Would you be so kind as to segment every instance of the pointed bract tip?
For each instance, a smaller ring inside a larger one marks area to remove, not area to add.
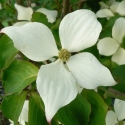
[[[49,114],[48,116],[46,112],[45,113],[46,119],[49,125],[51,125],[51,122],[52,118]]]
[[[0,33],[3,33],[1,29]]]
[[[51,121],[48,121],[47,119],[48,124],[51,125]]]
[[[47,118],[47,117],[46,115],[46,119],[49,125],[51,125],[51,119]]]

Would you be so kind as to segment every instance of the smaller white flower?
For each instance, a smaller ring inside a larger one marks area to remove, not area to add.
[[[26,20],[30,21],[32,17],[33,11],[31,7],[26,7],[16,4],[14,4],[15,8],[16,8],[18,13],[17,18],[19,20]]]
[[[105,3],[103,1],[99,2],[100,8],[101,9],[109,9],[111,5],[112,5],[117,2],[115,1],[117,0],[110,0]]]
[[[115,99],[114,106],[114,111],[111,110],[107,112],[106,119],[106,125],[119,125],[118,123],[123,123],[121,124],[120,125],[125,125],[125,121],[122,120],[125,119],[125,101],[119,100],[120,99]]]
[[[13,25],[16,26],[20,26],[25,24],[28,23],[27,21],[31,21],[32,16],[33,12],[33,9],[30,7],[26,7],[16,4],[14,4],[15,8],[16,8],[18,13],[17,18],[19,20],[26,20],[26,21],[18,22]],[[46,15],[48,19],[48,22],[52,23],[55,22],[57,15],[57,11],[55,10],[50,10],[43,8],[41,8],[35,11],[38,12],[42,13]]]
[[[99,51],[100,54],[102,55],[109,56],[113,55],[111,59],[113,61],[120,65],[123,64],[125,64],[125,49],[121,48],[121,46],[123,39],[125,35],[125,18],[124,18],[120,17],[122,18],[118,18],[115,23],[112,29],[112,37],[114,38],[106,37],[102,39],[98,42],[97,47]]]
[[[112,5],[108,7],[108,4],[106,7],[106,4],[102,2],[100,3],[102,8],[104,9],[99,10],[96,14],[97,17],[102,18],[106,18],[104,17],[109,18],[113,16],[114,16],[115,13],[117,13],[122,16],[124,16],[125,14],[125,0],[124,0],[120,2],[113,2],[113,4]]]
[[[115,0],[110,0],[106,2],[108,5],[111,5],[117,1]]]
[[[25,122],[28,122],[28,115],[29,105],[29,101],[27,99],[24,103],[21,113],[19,117],[18,121],[20,125],[25,125]],[[10,120],[8,120],[12,123],[9,125],[14,125],[14,122]]]
[[[109,7],[110,6],[102,1],[100,3],[99,1],[100,9],[108,9]]]
[[[31,7],[36,7],[36,3],[31,3]]]
[[[2,8],[2,6],[0,2],[0,11]]]
[[[100,8],[101,9],[111,8],[109,7],[117,1],[115,0],[108,0],[110,1],[106,1],[105,4],[103,1],[99,2]]]

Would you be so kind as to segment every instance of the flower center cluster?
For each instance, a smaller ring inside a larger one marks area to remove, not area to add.
[[[124,122],[122,121],[118,121],[120,122],[115,125],[124,125]]]
[[[58,54],[58,57],[64,62],[68,61],[68,60],[71,55],[69,51],[65,49],[61,49]]]

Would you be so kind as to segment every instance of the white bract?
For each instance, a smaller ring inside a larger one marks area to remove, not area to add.
[[[106,125],[125,125],[125,121],[123,121],[125,118],[125,101],[119,100],[120,99],[115,99],[114,106],[114,111],[111,110],[107,112],[106,119]],[[117,124],[120,123],[122,124]]]
[[[125,0],[124,0],[120,2],[113,2],[113,4],[109,6],[102,2],[101,3],[100,2],[101,6],[102,9],[97,12],[96,15],[96,16],[100,18],[105,18],[103,17],[109,18],[113,16],[114,16],[115,13],[117,13],[122,16],[124,16],[125,14]]]
[[[102,39],[98,42],[97,47],[99,51],[100,54],[102,55],[109,56],[113,55],[111,59],[113,61],[120,65],[123,64],[125,64],[125,49],[121,48],[121,47],[123,40],[124,36],[125,38],[125,18],[121,18],[123,17],[119,18],[118,18],[115,23],[112,29],[112,37],[114,38],[106,37]]]
[[[25,122],[28,122],[28,115],[29,105],[29,101],[27,99],[24,103],[21,113],[19,117],[18,121],[20,125],[25,125]],[[11,124],[9,125],[14,125],[14,122],[10,120]]]
[[[72,55],[73,52],[77,52],[92,46],[96,43],[102,28],[100,24],[97,20],[96,15],[92,11],[83,9],[71,13],[66,15],[61,22],[59,28],[59,34],[62,47],[60,51],[57,49],[56,43],[51,31],[48,27],[43,24],[39,23],[29,23],[25,25],[18,27],[13,26],[4,28],[1,32],[5,33],[14,41],[14,46],[30,59],[36,61],[44,61],[49,59],[55,56],[58,56],[58,59],[50,64],[42,65],[39,70],[36,83],[38,91],[45,105],[45,111],[47,120],[50,124],[52,118],[59,109],[64,106],[68,104],[73,100],[74,100],[78,92],[77,87],[79,85],[84,88],[90,89],[94,89],[100,86],[111,86],[116,84],[109,70],[100,63],[91,53],[85,52],[74,55]]]
[[[26,7],[16,4],[14,4],[15,8],[16,8],[18,13],[17,18],[19,20],[26,20],[22,22],[18,22],[13,25],[17,26],[23,25],[29,22],[26,21],[31,21],[32,16],[33,12],[33,9],[30,7]],[[48,22],[52,23],[55,22],[57,15],[57,11],[55,10],[50,10],[43,8],[41,8],[35,11],[38,12],[45,14],[47,16]]]
[[[105,3],[103,1],[99,2],[100,8],[101,9],[106,9],[110,8],[110,6],[114,4],[116,1],[117,0],[110,0]]]

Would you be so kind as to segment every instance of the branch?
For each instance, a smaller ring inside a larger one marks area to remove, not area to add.
[[[104,96],[106,97],[110,97],[119,98],[117,99],[125,100],[125,93],[122,93],[117,90],[113,89],[114,88],[109,88],[108,90],[103,87],[98,87],[99,89],[105,92]]]
[[[30,7],[31,7],[31,1],[29,0],[27,0],[27,6]]]
[[[63,17],[69,13],[70,4],[70,0],[63,0]]]
[[[18,5],[22,5],[23,3],[23,1],[21,0],[16,0],[16,2]]]
[[[55,0],[55,1],[60,8],[64,8],[63,7],[58,0]]]
[[[85,1],[86,2],[88,0],[79,0],[81,1],[77,2],[71,6],[70,7],[70,13],[72,11],[72,7],[79,4],[79,8],[83,8],[82,7]]]

